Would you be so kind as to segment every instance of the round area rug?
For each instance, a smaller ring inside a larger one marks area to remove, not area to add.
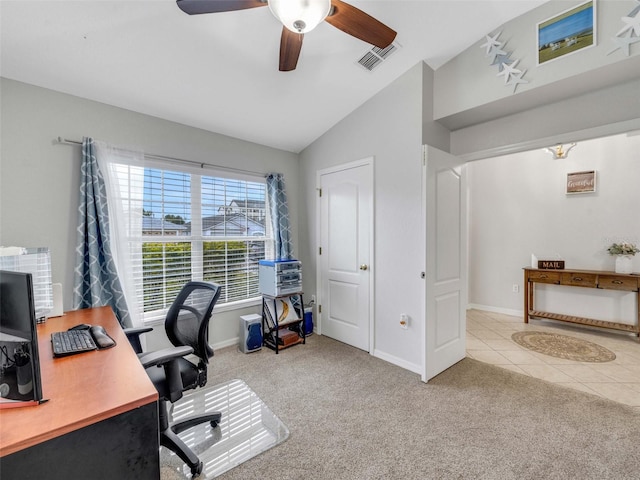
[[[568,336],[553,333],[528,331],[526,332],[517,332],[512,335],[512,339],[518,344],[523,347],[536,352],[555,357],[574,361],[599,363],[613,361],[616,357],[615,353],[601,346],[591,342]]]

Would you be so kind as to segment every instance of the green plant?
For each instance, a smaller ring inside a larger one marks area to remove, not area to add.
[[[620,243],[614,243],[606,250],[612,255],[634,255],[640,251],[635,245],[627,242]]]

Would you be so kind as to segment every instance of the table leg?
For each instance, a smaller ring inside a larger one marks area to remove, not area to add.
[[[525,324],[529,322],[529,314],[528,316],[530,298],[529,289],[532,287],[528,280],[528,273],[525,269],[524,276],[523,288],[524,294],[524,322]]]

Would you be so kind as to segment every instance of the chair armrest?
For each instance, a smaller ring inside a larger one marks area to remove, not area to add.
[[[184,387],[181,374],[179,359],[194,352],[194,348],[187,346],[181,346],[179,347],[171,347],[156,351],[137,355],[145,369],[155,366],[164,369],[167,395],[167,399],[172,403],[178,400],[182,397]]]
[[[193,348],[188,346],[183,346],[179,347],[171,347],[156,351],[140,354],[139,359],[144,368],[155,366],[163,365],[171,361],[193,353]]]
[[[151,327],[139,327],[135,328],[127,328],[123,329],[125,333],[127,336],[132,335],[139,335],[139,334],[148,332],[153,330],[153,328]]]
[[[140,335],[144,333],[149,332],[154,329],[150,327],[139,327],[137,328],[127,328],[123,330],[135,352],[139,354],[142,353],[142,348],[140,340]]]

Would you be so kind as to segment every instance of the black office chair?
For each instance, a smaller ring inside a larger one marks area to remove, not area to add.
[[[207,366],[209,358],[213,356],[213,350],[208,344],[208,326],[212,311],[221,291],[220,286],[210,283],[193,281],[187,283],[178,294],[167,314],[165,322],[165,328],[168,338],[175,347],[151,352],[142,352],[140,334],[153,330],[149,328],[126,329],[125,332],[159,394],[159,414],[160,444],[176,453],[190,468],[194,478],[202,472],[203,464],[199,459],[177,435],[183,431],[191,427],[208,422],[215,428],[221,420],[221,412],[215,412],[199,415],[170,424],[168,408],[183,396],[184,391],[204,386],[207,381]],[[199,358],[197,365],[183,357],[192,354]]]

